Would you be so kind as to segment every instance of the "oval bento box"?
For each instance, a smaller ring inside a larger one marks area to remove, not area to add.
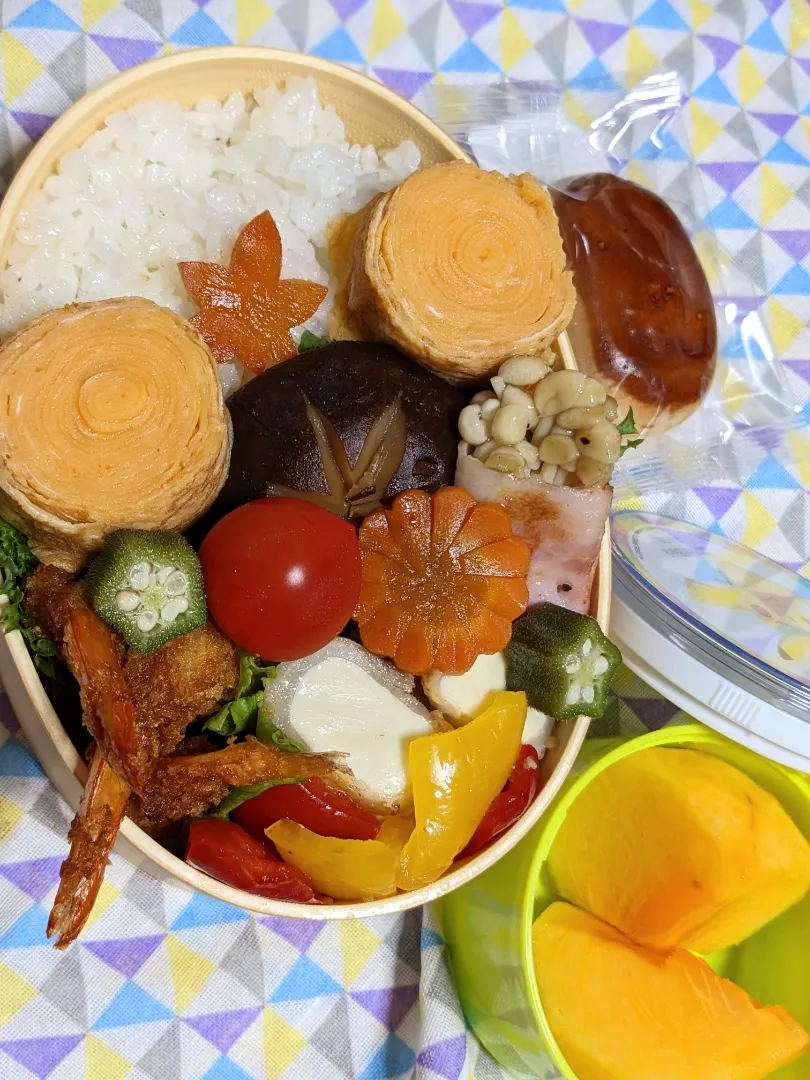
[[[334,106],[344,122],[349,142],[391,147],[408,138],[420,148],[423,165],[468,158],[458,145],[424,114],[388,88],[359,73],[322,59],[274,49],[235,46],[196,50],[155,60],[130,70],[95,89],[66,111],[32,150],[9,189],[0,209],[0,265],[5,265],[18,214],[52,173],[62,155],[83,143],[109,115],[145,99],[171,98],[188,107],[201,98],[223,98],[235,90],[248,92],[294,76],[314,76],[323,102]],[[320,920],[382,915],[407,910],[447,894],[493,865],[529,832],[554,798],[576,759],[589,723],[582,717],[577,722],[558,726],[553,746],[541,761],[543,788],[526,814],[488,849],[460,864],[428,887],[372,902],[311,906],[266,899],[226,886],[185,864],[125,817],[116,847],[122,855],[151,874],[174,883],[183,883],[215,898],[261,914]],[[0,639],[0,675],[24,733],[55,787],[75,810],[87,770],[64,729],[42,685],[19,631]],[[608,626],[611,587],[609,538],[606,531],[592,594],[592,612],[605,630]],[[571,369],[576,366],[565,334],[558,342],[562,363]]]

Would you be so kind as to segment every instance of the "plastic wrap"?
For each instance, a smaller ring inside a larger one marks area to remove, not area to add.
[[[464,84],[436,83],[424,89],[419,104],[459,141],[481,167],[508,173],[531,172],[552,190],[565,191],[571,178],[587,173],[610,173],[641,185],[663,198],[679,217],[699,257],[711,289],[717,323],[717,362],[711,386],[698,409],[687,419],[666,433],[650,435],[641,446],[624,455],[614,474],[617,503],[655,509],[663,500],[699,485],[723,483],[742,485],[783,431],[799,423],[799,405],[793,398],[759,311],[764,297],[721,247],[707,221],[707,204],[700,174],[689,153],[684,121],[685,98],[677,72],[666,72],[620,85],[610,77],[591,81],[579,79],[570,85],[503,81]]]

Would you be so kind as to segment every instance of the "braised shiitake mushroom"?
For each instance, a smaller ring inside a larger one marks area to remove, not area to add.
[[[409,488],[432,489],[452,483],[457,449],[457,418],[466,401],[461,392],[385,345],[343,341],[316,348],[269,370],[237,391],[227,402],[235,433],[230,474],[212,512],[215,517],[256,498],[283,494],[306,498],[344,517],[361,518],[379,506],[381,501]]]

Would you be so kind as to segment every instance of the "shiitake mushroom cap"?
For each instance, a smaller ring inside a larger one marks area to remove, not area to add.
[[[345,517],[360,518],[401,491],[411,488],[433,489],[452,483],[458,444],[457,418],[466,401],[461,392],[389,347],[374,343],[339,341],[308,351],[265,372],[232,395],[227,404],[233,421],[233,447],[229,476],[205,523],[209,528],[219,517],[250,500],[279,494],[302,495]]]
[[[578,298],[568,333],[580,370],[599,378],[619,402],[622,415],[632,405],[637,426],[647,434],[664,431],[685,420],[699,405],[710,388],[715,369],[717,342],[716,316],[709,284],[686,230],[670,206],[658,196],[635,183],[607,173],[594,173],[563,180],[553,199]]]

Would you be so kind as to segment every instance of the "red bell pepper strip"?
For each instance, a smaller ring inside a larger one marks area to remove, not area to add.
[[[380,829],[380,820],[341,791],[318,778],[312,778],[301,784],[280,785],[272,787],[237,807],[231,813],[232,818],[254,837],[263,840],[265,829],[279,820],[288,819],[322,836],[343,839],[366,840],[375,839]]]
[[[458,857],[465,857],[476,853],[520,818],[536,796],[539,786],[539,757],[534,747],[530,745],[523,745],[507,783],[490,805],[468,844]]]
[[[321,899],[316,892],[308,875],[274,856],[266,843],[260,843],[237,824],[223,819],[208,818],[191,821],[185,858],[186,862],[223,883],[266,898],[304,903],[318,903]]]

